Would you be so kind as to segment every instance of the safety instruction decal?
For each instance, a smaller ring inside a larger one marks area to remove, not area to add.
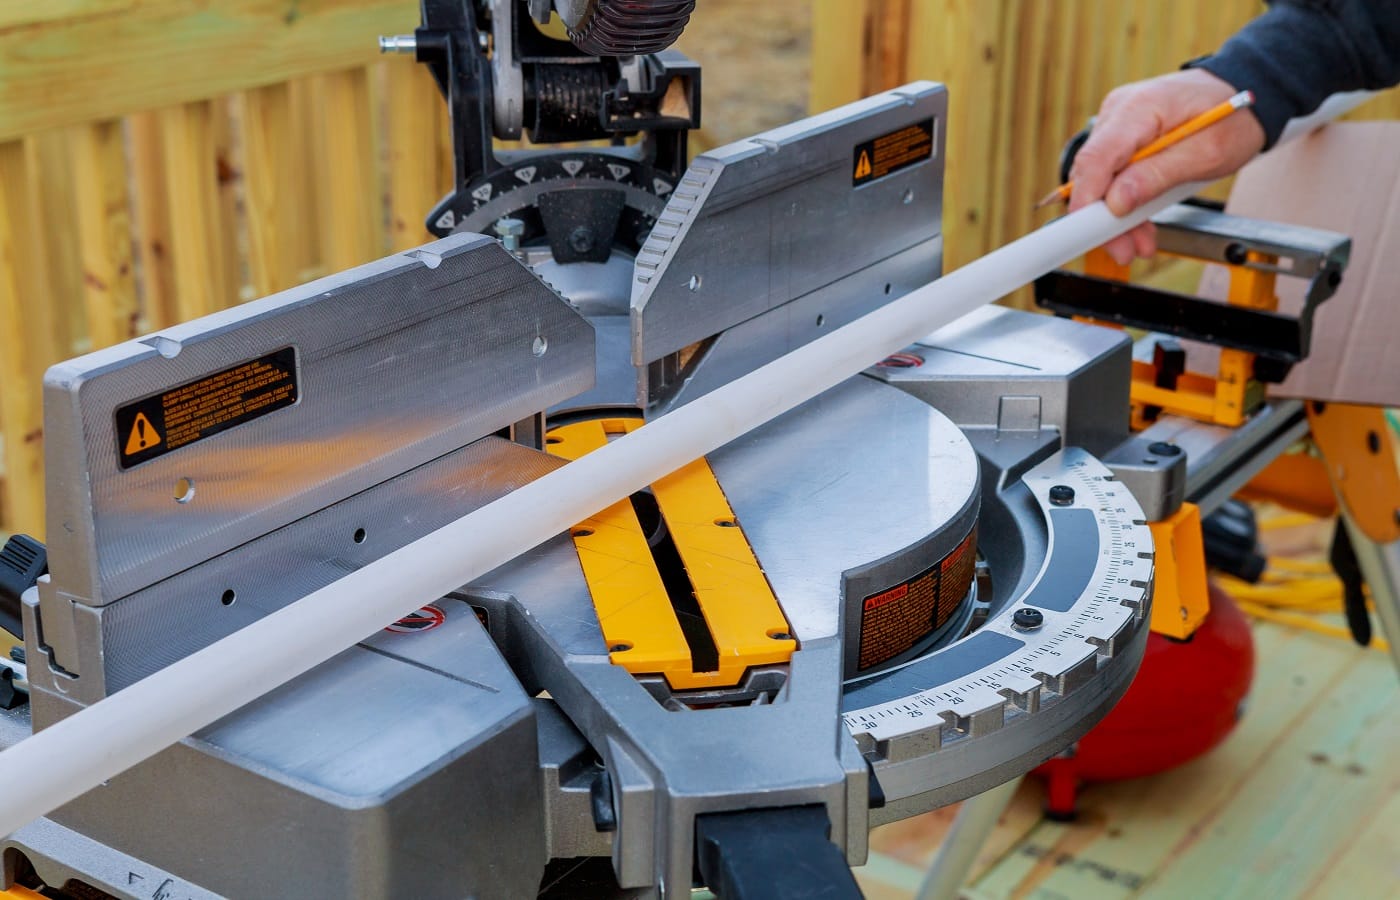
[[[856,145],[852,159],[853,185],[858,186],[880,178],[932,157],[934,150],[934,120],[930,118]]]
[[[115,418],[116,440],[120,467],[126,469],[297,403],[299,393],[295,348],[288,347],[118,408]]]
[[[432,604],[421,608],[388,626],[384,630],[393,633],[410,634],[434,629],[443,624],[446,618],[444,611]]]
[[[902,583],[863,598],[861,614],[858,670],[862,671],[891,659],[910,649],[949,620],[967,595],[975,575],[976,539],[974,528],[949,554],[929,568]]]

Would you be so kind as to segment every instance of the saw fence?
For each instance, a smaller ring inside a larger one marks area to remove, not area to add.
[[[376,36],[409,32],[418,24],[416,0],[70,0],[42,3],[0,0],[0,530],[43,534],[43,438],[40,385],[48,364],[281,289],[424,241],[421,218],[450,182],[451,155],[444,106],[424,69],[405,59],[378,60]],[[952,92],[944,234],[948,269],[969,261],[1038,225],[1030,203],[1053,182],[1059,148],[1114,84],[1171,69],[1184,59],[1205,52],[1262,8],[1256,0],[1134,0],[780,0],[800,15],[810,2],[813,33],[811,107],[823,110],[916,78],[943,80]],[[701,0],[699,15],[740,15],[744,4]],[[1400,116],[1400,96],[1393,95],[1367,106],[1372,117]],[[686,50],[706,63],[703,45]]]

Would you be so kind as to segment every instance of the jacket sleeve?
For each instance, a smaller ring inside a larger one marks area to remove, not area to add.
[[[1266,149],[1275,143],[1288,119],[1313,112],[1327,96],[1341,91],[1382,89],[1400,83],[1400,0],[1272,0],[1270,9],[1244,27],[1215,54],[1197,64],[1240,90],[1253,90],[1256,100],[1252,110],[1265,129]]]

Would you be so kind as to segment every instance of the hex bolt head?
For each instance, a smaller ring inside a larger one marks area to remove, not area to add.
[[[1175,457],[1180,455],[1184,451],[1178,446],[1168,442],[1160,441],[1151,443],[1148,447],[1148,451],[1154,455],[1166,457]]]
[[[1043,613],[1036,609],[1028,607],[1023,607],[1016,610],[1013,615],[1013,627],[1022,630],[1032,630],[1040,628],[1044,622]]]
[[[1073,488],[1067,485],[1059,484],[1051,487],[1048,493],[1049,499],[1052,504],[1058,506],[1069,506],[1074,502],[1075,496],[1075,492]]]
[[[523,236],[525,229],[525,221],[511,217],[506,217],[498,220],[494,223],[494,230],[501,240],[502,244],[507,251],[514,253],[519,249],[521,236]]]

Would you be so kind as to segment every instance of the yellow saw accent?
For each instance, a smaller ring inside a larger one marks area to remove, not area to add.
[[[1200,627],[1209,612],[1209,603],[1201,521],[1198,506],[1184,502],[1180,509],[1167,519],[1150,523],[1156,552],[1152,611],[1150,625],[1152,631],[1174,639],[1187,639]]]
[[[0,900],[45,900],[43,895],[34,891],[19,885],[15,885],[6,890],[0,890]]]
[[[635,675],[660,674],[676,690],[736,685],[751,666],[787,662],[796,648],[787,621],[708,463],[701,458],[653,484],[652,490],[688,576],[719,656],[716,671],[695,672],[690,650],[630,501],[623,501],[574,527],[572,534],[612,660]],[[624,434],[643,426],[641,419],[595,419],[562,426],[548,432],[548,451],[571,461],[605,444],[610,436]]]

